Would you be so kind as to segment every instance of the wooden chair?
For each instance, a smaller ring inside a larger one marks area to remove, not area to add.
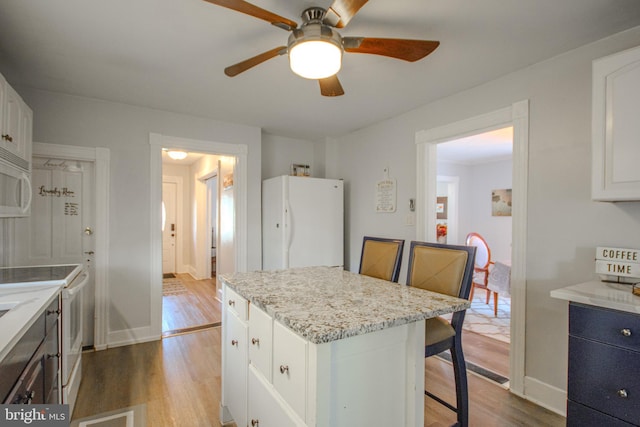
[[[498,293],[489,289],[488,285],[490,264],[492,265],[490,248],[483,237],[479,233],[472,232],[467,235],[466,240],[466,246],[473,246],[477,248],[474,270],[474,274],[473,283],[469,299],[473,301],[474,291],[476,288],[485,289],[487,293],[486,298],[486,304],[489,304],[491,294],[493,291],[494,307],[494,316],[497,317],[498,303]]]
[[[404,245],[404,240],[364,236],[359,271],[360,274],[378,278],[389,281],[398,282]]]
[[[410,246],[407,285],[418,287],[427,290],[465,299],[469,297],[471,287],[476,248],[469,246],[462,246],[412,241]],[[462,327],[466,310],[454,312],[450,321],[439,317],[426,320],[425,341],[425,358],[438,354],[446,350],[450,350],[454,373],[456,392],[456,407],[425,390],[424,394],[457,413],[457,426],[468,427],[468,392],[466,368],[461,341]]]

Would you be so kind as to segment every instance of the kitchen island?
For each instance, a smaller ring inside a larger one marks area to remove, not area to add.
[[[239,426],[267,427],[272,426],[424,426],[424,341],[425,319],[465,309],[471,305],[468,301],[328,267],[309,267],[289,270],[228,274],[221,277],[224,289],[221,423],[234,422]]]

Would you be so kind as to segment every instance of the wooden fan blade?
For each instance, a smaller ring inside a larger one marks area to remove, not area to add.
[[[323,20],[323,23],[337,28],[342,28],[347,25],[349,21],[353,18],[360,8],[366,4],[368,0],[334,0],[334,2],[327,11]]]
[[[287,53],[287,47],[285,46],[278,47],[248,59],[228,67],[224,71],[227,76],[233,77],[245,71],[270,59],[277,56],[282,55]]]
[[[338,79],[337,74],[332,76],[318,80],[320,87],[321,93],[323,96],[327,96],[331,97],[344,95],[344,91]]]
[[[343,37],[344,50],[347,52],[372,54],[385,56],[412,62],[419,60],[430,54],[439,46],[440,42],[434,41],[403,39],[375,38],[356,37]]]
[[[278,27],[288,30],[294,29],[298,26],[296,22],[283,17],[242,0],[204,0],[204,1],[249,15],[266,21]]]

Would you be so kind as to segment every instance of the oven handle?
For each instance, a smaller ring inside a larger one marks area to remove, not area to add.
[[[74,296],[77,293],[81,291],[83,287],[87,284],[89,278],[89,274],[83,270],[77,278],[73,280],[71,284],[66,288],[64,290],[63,295],[70,298]]]

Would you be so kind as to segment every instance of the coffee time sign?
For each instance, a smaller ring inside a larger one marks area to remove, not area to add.
[[[630,249],[606,247],[597,247],[596,252],[596,273],[607,276],[615,276],[619,278],[640,278],[640,249]],[[618,280],[622,282],[627,280]]]

